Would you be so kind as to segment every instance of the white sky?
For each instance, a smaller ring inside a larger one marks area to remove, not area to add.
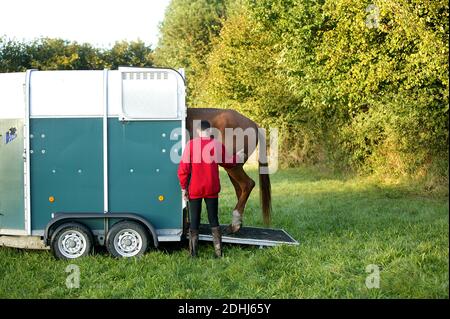
[[[137,40],[138,38],[154,48],[157,44],[159,34],[158,25],[163,20],[165,9],[171,0],[36,0],[0,0],[0,36],[5,35],[9,38],[14,38],[18,40],[29,40],[40,37],[56,37],[79,42],[88,42],[96,46],[109,47],[117,40]]]

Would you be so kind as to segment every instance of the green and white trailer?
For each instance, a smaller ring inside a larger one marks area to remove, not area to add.
[[[118,257],[140,256],[151,245],[157,247],[160,242],[182,240],[185,234],[184,213],[185,203],[182,198],[176,172],[186,140],[186,120],[185,83],[183,71],[163,68],[138,68],[124,67],[117,70],[89,71],[45,71],[29,70],[25,72],[0,74],[0,245],[28,248],[50,248],[56,257],[69,259],[88,255],[94,245],[105,245],[111,254]],[[281,242],[297,243],[283,231],[286,236],[276,240],[252,238],[224,237],[224,242],[274,245]],[[211,240],[206,232],[200,239]]]

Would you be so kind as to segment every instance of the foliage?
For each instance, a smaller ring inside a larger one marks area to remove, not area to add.
[[[188,81],[188,102],[193,101],[198,91],[195,80],[190,80],[204,76],[205,68],[205,60],[209,53],[212,46],[211,42],[220,32],[223,19],[226,13],[224,0],[172,0],[167,9],[164,20],[160,27],[161,31],[161,38],[155,53],[155,60],[158,65],[176,68],[185,68],[186,73],[189,74]]]
[[[211,106],[237,109],[264,126],[279,126],[282,136],[282,161],[287,164],[318,163],[338,168],[398,176],[424,174],[448,162],[448,39],[448,1],[402,0],[313,0],[235,0],[226,2],[226,14],[222,20],[219,36],[208,37],[200,51],[197,46],[180,47],[177,42],[191,30],[191,22],[181,19],[176,22],[177,34],[185,34],[176,39],[168,36],[174,22],[169,18],[186,4],[173,0],[162,29],[164,53],[179,65],[189,61],[197,51],[196,62],[202,65],[203,72],[188,72],[193,106]],[[439,174],[445,175],[449,170],[441,170]]]
[[[448,3],[441,1],[379,1],[375,3],[379,11],[378,27],[368,27],[367,3],[361,2],[358,7],[354,2],[342,0],[337,2],[327,2],[324,7],[329,19],[328,25],[334,25],[333,29],[324,32],[318,56],[324,63],[322,79],[331,83],[332,91],[329,95],[340,106],[345,110],[341,134],[343,146],[350,154],[352,162],[361,167],[371,162],[380,160],[379,151],[385,150],[388,144],[390,154],[396,153],[403,163],[407,173],[423,165],[432,158],[447,158],[448,137]],[[391,170],[392,166],[385,162],[381,167]],[[403,169],[393,173],[401,173]]]
[[[108,49],[104,49],[96,48],[89,44],[85,43],[81,44],[60,39],[43,38],[28,42],[22,42],[4,37],[0,39],[0,72],[15,72],[33,68],[43,70],[64,70],[101,69],[105,68],[114,69],[121,65],[128,66],[135,66],[140,67],[153,65],[153,52],[151,48],[141,41],[125,42],[116,42],[112,48]]]
[[[114,46],[109,50],[103,51],[102,58],[106,66],[111,69],[116,69],[120,66],[150,67],[153,66],[153,50],[142,41],[134,41],[130,42],[123,41],[119,42],[116,42]]]

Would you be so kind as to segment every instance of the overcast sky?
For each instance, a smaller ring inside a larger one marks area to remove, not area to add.
[[[157,43],[159,33],[158,26],[163,19],[165,10],[171,0],[36,0],[1,0],[0,10],[0,36],[5,35],[10,38],[30,40],[39,37],[56,37],[81,42],[88,42],[96,46],[108,47],[118,40],[137,40],[138,38],[155,47]]]

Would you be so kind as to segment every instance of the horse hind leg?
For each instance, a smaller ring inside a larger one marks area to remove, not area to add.
[[[242,223],[242,219],[245,207],[252,190],[255,186],[255,182],[247,175],[243,169],[242,164],[227,171],[233,184],[239,186],[240,192],[236,191],[238,197],[238,201],[232,213],[232,220],[231,224],[227,227],[227,232],[235,233],[239,231],[241,227]]]
[[[238,182],[233,178],[229,171],[229,169],[226,169],[228,175],[230,180],[231,181],[233,186],[235,190],[235,193],[236,195],[238,201],[241,195],[242,191],[240,187]]]
[[[234,187],[237,201],[239,201],[240,198],[242,193],[242,190],[239,184],[234,178],[231,172],[229,171],[232,169],[226,168],[225,169],[233,186]],[[226,233],[232,233],[231,223],[227,228],[226,231]],[[235,206],[235,208],[232,214],[238,215],[235,213],[235,211],[237,211]],[[236,231],[235,229],[234,233]],[[236,205],[237,207],[237,204]]]

